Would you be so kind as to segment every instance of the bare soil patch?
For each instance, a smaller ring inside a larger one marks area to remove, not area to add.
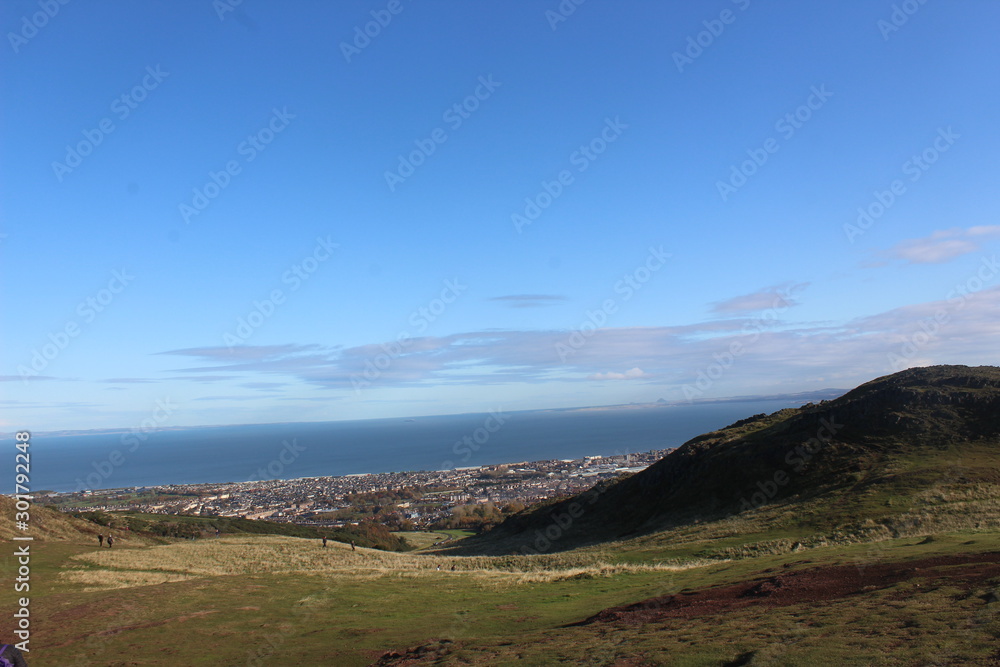
[[[628,605],[608,608],[575,625],[612,622],[637,625],[670,618],[689,618],[718,614],[753,606],[776,607],[838,599],[882,589],[904,581],[919,578],[935,585],[953,585],[969,590],[991,578],[1000,577],[1000,551],[980,554],[931,557],[912,561],[812,567],[753,579],[748,581],[652,598]]]

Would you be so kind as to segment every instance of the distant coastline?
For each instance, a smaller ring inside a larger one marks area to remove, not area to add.
[[[32,464],[34,487],[59,492],[176,484],[239,482],[255,479],[285,479],[403,471],[439,470],[521,461],[575,459],[673,448],[694,437],[754,414],[803,405],[802,394],[793,399],[697,403],[665,407],[663,403],[596,409],[565,409],[499,412],[499,422],[487,413],[330,422],[177,428],[144,433],[120,430],[62,435],[34,434]],[[0,484],[0,491],[10,493],[9,485]]]
[[[742,395],[726,397],[668,401],[664,399],[652,402],[602,405],[524,409],[520,410],[510,410],[508,414],[586,412],[641,409],[758,402],[783,401],[807,403],[811,401],[828,400],[838,397],[846,393],[846,389],[827,388],[818,390],[801,392],[764,395]],[[377,422],[393,420],[412,422],[427,418],[446,417],[456,417],[481,414],[476,412],[421,415],[407,415],[396,417],[372,418],[360,420],[351,419],[304,422],[268,422],[222,425],[218,424],[165,426],[157,427],[157,431],[185,431],[195,429],[231,428],[241,426],[266,426],[318,424],[331,424],[347,422]],[[47,431],[31,431],[35,435],[53,437],[92,435],[117,435],[131,433],[134,429],[130,427],[82,429],[66,429]],[[0,431],[0,437],[13,437],[16,431]]]

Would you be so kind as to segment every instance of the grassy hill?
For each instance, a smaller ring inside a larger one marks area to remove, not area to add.
[[[305,665],[545,665],[557,663],[596,665],[990,664],[1000,632],[999,604],[987,602],[1000,588],[1000,534],[968,530],[924,539],[887,540],[874,553],[868,545],[826,546],[799,552],[739,559],[666,563],[651,555],[642,562],[623,562],[616,547],[545,556],[447,557],[357,549],[335,544],[324,550],[312,540],[282,536],[236,536],[112,550],[63,544],[39,553],[33,564],[31,667],[75,665],[115,666],[300,664]],[[11,619],[0,619],[0,632],[10,632]]]
[[[801,534],[861,529],[859,519],[898,533],[901,521],[938,522],[941,528],[996,524],[997,492],[1000,475],[1000,369],[993,367],[940,366],[908,370],[866,383],[835,400],[741,420],[725,428],[692,439],[643,472],[618,481],[606,483],[576,497],[528,510],[511,518],[485,535],[463,542],[465,553],[530,553],[555,551],[715,521],[742,514],[749,518],[766,518],[767,529],[790,528]]]
[[[38,542],[33,544],[31,582],[32,666],[251,665],[603,665],[987,665],[1000,663],[1000,460],[997,455],[998,369],[941,367],[911,371],[875,380],[831,402],[751,418],[694,439],[650,469],[582,496],[522,514],[491,532],[434,552],[391,552],[333,543],[324,550],[314,538],[236,533],[200,540],[126,537],[110,549],[97,549],[94,524],[36,507]],[[9,586],[0,589],[2,609],[13,609],[15,595]],[[11,636],[14,618],[0,614],[0,637]],[[12,580],[17,564],[9,555],[3,559],[3,576]],[[551,541],[547,549],[537,548],[539,535]],[[832,434],[818,439],[825,420]]]
[[[124,512],[83,511],[71,513],[73,516],[101,526],[110,526],[133,533],[180,538],[212,537],[217,529],[224,534],[284,535],[319,540],[325,535],[328,539],[344,543],[354,542],[359,546],[396,551],[409,549],[408,543],[380,524],[365,522],[355,526],[339,528],[323,528],[286,523],[230,517],[154,514]]]
[[[112,534],[119,538],[130,537],[146,543],[160,543],[156,540],[151,540],[137,536],[128,536],[127,532],[122,530],[109,530],[95,523],[47,507],[32,505],[30,509],[29,529],[26,533],[16,529],[13,519],[15,515],[15,500],[8,496],[0,496],[0,516],[5,517],[0,523],[0,540],[9,541],[16,535],[31,535],[36,542],[75,542],[92,540],[96,545],[98,533]]]

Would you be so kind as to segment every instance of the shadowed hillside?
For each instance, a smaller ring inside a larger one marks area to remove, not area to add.
[[[995,488],[1000,482],[1000,369],[993,367],[939,366],[909,370],[873,380],[836,399],[741,420],[721,430],[695,437],[640,474],[597,486],[588,492],[515,515],[486,535],[466,540],[459,548],[464,552],[496,553],[553,551],[630,537],[789,503],[822,504],[823,512],[807,512],[798,522],[823,531],[860,518],[897,514],[912,509],[920,493],[936,488]]]

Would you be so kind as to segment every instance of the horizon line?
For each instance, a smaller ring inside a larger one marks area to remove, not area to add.
[[[534,408],[510,410],[510,414],[534,412],[567,412],[571,411],[673,407],[779,400],[794,400],[815,398],[822,399],[836,398],[847,393],[850,389],[832,388],[825,388],[810,391],[760,395],[742,395],[723,397],[667,401],[661,398],[651,402],[562,407]],[[438,417],[449,417],[465,415],[485,414],[489,410],[448,413],[405,415],[390,417],[378,417],[359,419],[334,419],[314,421],[249,422],[225,424],[203,424],[157,427],[155,431],[176,431],[197,429],[299,424],[320,424],[353,421],[363,422]],[[31,431],[32,436],[62,437],[76,435],[89,435],[127,433],[136,430],[134,426],[127,427],[109,427],[89,429],[62,429],[47,431]],[[17,429],[9,432],[0,432],[0,437],[6,437],[28,429]]]

